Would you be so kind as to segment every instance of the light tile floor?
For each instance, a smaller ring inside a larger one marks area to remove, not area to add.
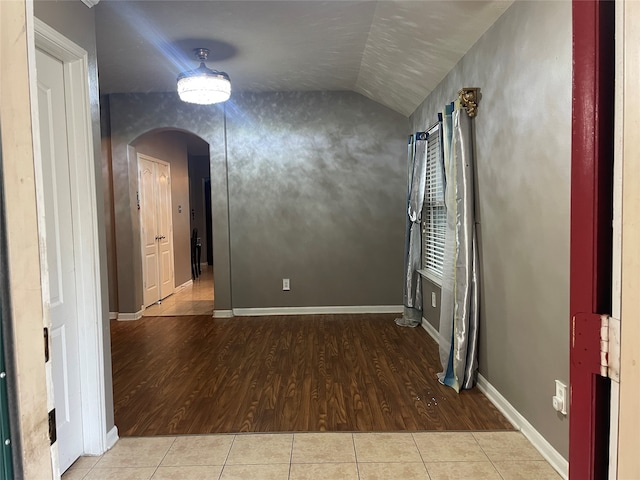
[[[444,480],[544,480],[561,478],[520,432],[404,432],[400,433],[323,433],[217,435],[142,438],[130,437],[120,439],[113,449],[100,457],[82,457],[62,476],[62,480],[146,480],[150,479],[209,480],[249,479],[254,480],[304,480],[311,479],[334,480],[411,480],[415,479]]]
[[[193,281],[193,284],[179,290],[175,293],[165,298],[159,303],[151,305],[144,310],[143,316],[169,316],[192,315],[212,315],[214,307],[214,299],[213,266],[203,266],[201,275]]]

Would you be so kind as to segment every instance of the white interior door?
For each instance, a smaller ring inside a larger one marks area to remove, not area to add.
[[[160,282],[160,297],[161,299],[173,293],[175,285],[174,278],[174,267],[172,241],[173,237],[172,228],[172,209],[170,175],[169,165],[162,163],[156,163],[157,208],[158,228],[158,246]]]
[[[141,232],[143,263],[143,282],[144,288],[143,301],[145,306],[149,306],[173,293],[175,289],[171,197],[170,167],[168,163],[163,162],[138,154],[140,209]]]
[[[158,267],[158,233],[156,208],[155,163],[139,156],[138,158],[141,235],[143,262],[143,302],[146,307],[160,300],[159,272]]]
[[[66,116],[64,70],[62,62],[37,49],[36,56],[40,135],[41,145],[46,237],[46,252],[50,298],[49,303],[52,376],[56,417],[60,470],[65,471],[83,452],[82,411],[81,403],[77,293],[70,180],[68,135]]]

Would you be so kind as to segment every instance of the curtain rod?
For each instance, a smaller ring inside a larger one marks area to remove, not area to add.
[[[476,87],[464,87],[458,91],[458,97],[456,100],[466,111],[469,117],[474,117],[477,115],[478,103],[480,99],[480,88]],[[416,135],[429,132],[436,127],[440,123],[440,119],[422,132],[416,132]],[[413,139],[413,135],[409,135],[409,144]]]
[[[440,124],[440,120],[438,120],[438,121],[434,123],[426,129],[424,131],[420,131],[416,132],[416,135],[423,134],[421,133],[427,134]]]

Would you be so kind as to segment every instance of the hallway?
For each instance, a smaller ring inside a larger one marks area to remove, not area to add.
[[[157,304],[152,305],[146,308],[143,313],[144,317],[157,316],[205,315],[213,315],[214,304],[213,266],[208,265],[204,265],[200,276],[189,285],[180,289]]]

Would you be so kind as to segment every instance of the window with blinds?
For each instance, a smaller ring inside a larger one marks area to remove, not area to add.
[[[422,269],[428,273],[440,278],[443,272],[443,263],[445,243],[446,215],[446,209],[444,199],[444,175],[443,168],[440,124],[438,124],[428,132],[427,147],[427,160],[425,193],[422,216],[422,239],[423,243],[422,262]]]

